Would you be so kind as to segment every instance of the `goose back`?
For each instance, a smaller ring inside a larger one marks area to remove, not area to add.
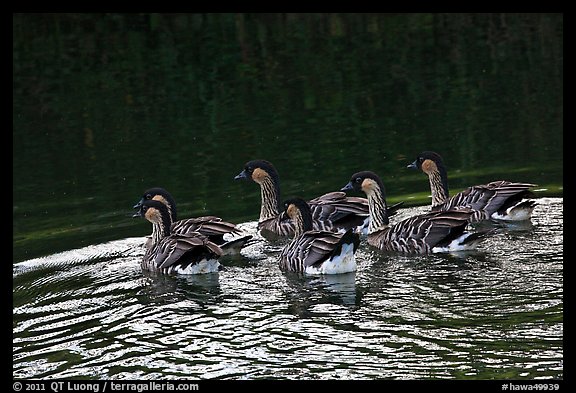
[[[237,228],[235,224],[225,221],[221,218],[216,216],[205,216],[180,220],[176,222],[177,213],[176,202],[172,195],[166,189],[159,187],[154,187],[145,191],[142,197],[138,203],[134,205],[134,209],[139,209],[146,200],[154,200],[162,203],[167,207],[172,222],[171,227],[171,233],[185,235],[189,233],[198,232],[208,237],[213,242],[219,245],[223,250],[225,254],[234,254],[239,252],[252,239],[251,235],[241,236],[242,232]],[[146,248],[150,248],[151,242],[149,239],[145,244]]]
[[[358,234],[349,229],[344,233],[338,233],[312,229],[312,216],[309,205],[300,198],[294,198],[285,203],[285,214],[291,218],[295,226],[295,236],[281,252],[280,257],[280,265],[281,269],[312,274],[335,274],[356,271],[356,262],[354,254],[358,248],[360,241]]]
[[[156,200],[144,200],[141,205],[137,214],[152,223],[153,230],[150,246],[146,251],[141,263],[142,269],[156,272],[167,273],[196,274],[214,272],[218,270],[219,264],[218,259],[223,253],[220,247],[214,243],[206,236],[198,232],[188,232],[184,234],[171,234],[171,222],[169,210],[165,204]]]

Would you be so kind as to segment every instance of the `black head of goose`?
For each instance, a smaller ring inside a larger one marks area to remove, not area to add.
[[[449,198],[449,193],[447,173],[442,157],[438,153],[430,151],[424,151],[418,155],[415,161],[408,165],[407,168],[418,169],[428,176],[432,198],[432,211],[445,211],[455,207],[468,207],[474,210],[470,222],[476,222],[489,219],[508,221],[520,221],[529,220],[536,205],[534,200],[529,199],[532,195],[530,188],[536,184],[511,182],[503,180],[495,181],[486,184],[471,186]]]
[[[144,256],[141,265],[144,270],[169,274],[175,273],[182,274],[197,274],[217,272],[219,265],[218,259],[223,253],[218,245],[210,241],[208,237],[198,232],[189,232],[185,234],[171,234],[171,224],[170,213],[165,204],[156,200],[144,200],[140,206],[135,216],[143,217],[152,223],[152,232],[151,243]]]
[[[311,274],[336,274],[356,271],[355,253],[360,243],[359,235],[351,229],[339,233],[313,229],[311,209],[307,202],[300,198],[295,198],[285,201],[283,214],[292,220],[295,226],[294,238],[285,246],[280,255],[280,269]]]
[[[229,254],[238,253],[252,238],[251,234],[242,236],[242,232],[232,223],[224,221],[219,217],[215,216],[205,216],[185,219],[177,221],[177,211],[175,199],[168,191],[160,187],[155,187],[147,190],[143,193],[142,197],[138,203],[134,205],[133,209],[139,209],[146,200],[153,200],[161,202],[167,207],[172,223],[171,228],[171,232],[177,234],[185,234],[191,232],[198,232],[206,236],[213,242],[219,245],[225,254]],[[151,242],[147,242],[147,248]]]
[[[267,231],[280,236],[290,236],[294,234],[294,223],[280,214],[280,182],[277,170],[268,160],[253,160],[246,163],[244,168],[234,179],[246,179],[257,183],[261,189],[261,209],[258,224],[259,230]],[[357,197],[348,197],[344,192],[331,192],[308,201],[311,211],[313,228],[319,230],[340,231],[352,228],[361,230],[362,227],[367,226],[369,217],[367,199]],[[391,208],[388,214],[393,215],[403,203],[398,203]]]
[[[417,254],[465,250],[472,249],[492,231],[467,232],[466,228],[469,218],[473,213],[472,209],[463,208],[440,212],[433,212],[414,216],[390,225],[386,211],[385,189],[380,177],[370,171],[362,171],[352,175],[351,179],[342,190],[349,190],[362,191],[367,195],[370,212],[370,223],[367,240],[369,244],[381,250]]]
[[[144,201],[149,200],[156,200],[161,202],[166,205],[168,209],[172,223],[177,223],[177,212],[176,203],[172,195],[168,191],[163,188],[159,187],[152,187],[145,191],[144,192],[141,198],[133,207],[134,209],[138,211],[142,205]]]

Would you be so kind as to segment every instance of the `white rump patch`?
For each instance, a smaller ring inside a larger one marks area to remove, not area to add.
[[[498,214],[498,212],[494,212],[491,217],[493,219],[503,221],[525,221],[530,220],[534,207],[526,207],[520,208],[512,207],[506,210],[505,214]]]
[[[357,269],[354,251],[354,244],[343,244],[341,252],[338,256],[335,256],[321,264],[320,266],[308,266],[305,271],[306,274],[314,275],[325,274],[337,274],[353,272]]]
[[[447,252],[462,251],[473,250],[482,239],[478,239],[478,241],[473,241],[469,243],[463,244],[464,242],[472,233],[465,233],[459,237],[451,242],[448,246],[442,247],[434,247],[432,250],[433,253]]]

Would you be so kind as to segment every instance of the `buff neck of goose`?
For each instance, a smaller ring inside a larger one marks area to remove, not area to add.
[[[431,151],[426,151],[421,153],[413,163],[407,167],[415,169],[418,168],[428,176],[429,180],[432,199],[432,207],[442,204],[449,199],[449,194],[447,172],[442,159],[440,155]]]
[[[161,240],[162,239],[167,236],[170,235],[170,230],[166,226],[164,223],[153,223],[152,236],[153,245],[154,245],[158,244]]]
[[[167,208],[163,203],[156,201],[146,201],[143,206],[145,218],[152,223],[152,246],[156,245],[165,237],[171,235],[171,223],[170,214]]]
[[[268,175],[260,178],[258,182],[261,188],[261,203],[260,222],[277,217],[280,213],[279,209],[280,201],[280,191],[278,183],[274,180],[272,176]]]
[[[369,208],[370,221],[368,229],[368,234],[370,234],[384,229],[389,226],[389,222],[384,193],[379,184],[371,179],[365,179],[363,183],[362,188],[365,192],[367,196]]]
[[[380,178],[374,172],[368,171],[363,171],[353,174],[349,183],[340,190],[344,191],[353,190],[359,192],[365,192],[368,202],[370,219],[367,231],[369,235],[387,228],[389,224],[388,212],[385,197],[385,188]]]
[[[432,199],[432,207],[442,204],[449,198],[448,186],[447,182],[447,178],[445,170],[441,171],[431,160],[427,160],[432,162],[431,169],[426,170],[425,172],[428,176],[429,180]]]
[[[172,222],[176,222],[177,220],[177,213],[176,204],[174,199],[167,191],[163,190],[164,192],[165,193],[160,193],[153,195],[152,199],[155,200],[159,201],[165,205],[167,207],[170,218]]]
[[[304,200],[300,199],[294,199],[286,202],[286,213],[295,224],[295,230],[294,239],[298,238],[301,235],[305,232],[313,229],[312,219],[312,215],[310,209],[308,205]]]
[[[243,171],[234,178],[235,180],[240,179],[250,179],[259,185],[261,189],[261,209],[259,222],[263,222],[272,219],[277,218],[280,214],[280,194],[279,179],[277,171],[271,163],[265,160],[258,159],[250,161],[246,163]]]

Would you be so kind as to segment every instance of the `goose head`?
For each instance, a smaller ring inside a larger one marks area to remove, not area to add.
[[[369,171],[362,171],[356,173],[352,175],[350,181],[340,190],[343,191],[353,190],[357,192],[363,192],[367,195],[379,190],[384,194],[385,190],[382,182],[379,176],[373,172]]]
[[[313,225],[312,222],[312,215],[310,207],[304,199],[300,198],[293,198],[286,200],[283,204],[283,209],[282,216],[283,218],[287,217],[294,221],[300,227],[302,232],[312,230]]]
[[[170,193],[166,190],[160,187],[154,187],[149,189],[144,192],[141,198],[133,207],[135,210],[139,210],[144,202],[148,200],[153,200],[158,201],[164,204],[167,208],[170,214],[170,217],[173,222],[176,221],[177,214],[176,209],[176,204],[174,199]],[[138,212],[137,214],[134,216],[138,216]]]
[[[411,164],[407,165],[407,168],[414,169],[418,169],[422,171],[427,174],[434,172],[440,171],[440,168],[444,168],[442,157],[437,153],[430,151],[424,151],[417,156],[415,160]]]
[[[276,170],[273,165],[269,162],[265,160],[253,160],[246,163],[243,170],[236,176],[234,178],[235,180],[244,179],[251,180],[259,184],[261,184],[268,179],[272,179],[276,184],[278,181],[278,175]]]

